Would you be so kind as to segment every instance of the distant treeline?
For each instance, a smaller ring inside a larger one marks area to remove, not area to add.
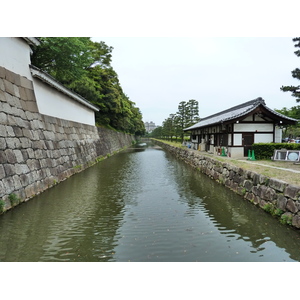
[[[199,114],[199,105],[198,101],[192,99],[188,101],[183,101],[179,103],[177,113],[173,114],[170,114],[168,118],[164,120],[163,124],[155,129],[150,134],[151,137],[160,138],[171,140],[180,138],[182,142],[184,139],[184,133],[183,129],[187,128],[195,124],[200,121]]]

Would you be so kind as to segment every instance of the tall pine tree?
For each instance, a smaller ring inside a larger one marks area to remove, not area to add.
[[[300,102],[300,85],[296,86],[282,86],[281,89],[282,91],[287,92],[292,92],[291,96],[296,97],[296,102]],[[292,71],[292,77],[297,79],[300,80],[300,69],[298,68],[297,68]],[[293,42],[295,42],[295,45],[293,45],[297,48],[300,48],[300,37],[295,37],[297,38],[293,38]],[[296,55],[296,56],[300,57],[300,50],[298,50],[294,52]]]

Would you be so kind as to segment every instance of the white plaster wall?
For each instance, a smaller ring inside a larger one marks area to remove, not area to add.
[[[272,143],[273,141],[273,134],[255,134],[254,137],[254,143]]]
[[[273,142],[277,143],[281,143],[282,141],[282,129],[281,129],[277,127],[275,127],[275,141]]]
[[[242,144],[242,134],[234,134],[234,138],[233,145],[236,146],[241,146]]]
[[[244,148],[242,147],[228,147],[228,152],[229,152],[231,157],[234,158],[243,158],[244,156]]]
[[[32,78],[29,67],[30,61],[30,48],[26,41],[21,38],[9,37],[0,37],[0,66],[1,66],[15,73],[28,78],[30,81]]]
[[[244,132],[255,132],[256,130],[258,131],[269,132],[267,131],[273,132],[273,124],[265,124],[261,123],[257,124],[244,124],[238,123],[240,124],[234,124],[234,131],[237,132],[237,131]]]
[[[36,78],[33,78],[33,84],[38,108],[40,113],[43,114],[59,118],[77,122],[90,125],[95,125],[95,116],[94,111],[84,106],[48,85],[44,83],[40,80]]]

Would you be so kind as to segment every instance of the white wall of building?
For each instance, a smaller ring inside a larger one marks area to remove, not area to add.
[[[38,109],[41,114],[43,114],[59,118],[77,122],[90,125],[95,125],[95,116],[94,111],[88,108],[77,102],[73,99],[65,95],[54,88],[46,84],[37,78],[33,78],[33,83]]]
[[[273,142],[277,143],[281,143],[282,141],[282,129],[278,128],[280,127],[275,127],[275,141]]]
[[[30,61],[30,48],[28,44],[25,40],[21,38],[7,37],[0,37],[0,66],[22,76],[26,77],[27,79],[32,80],[32,78],[29,67]]]
[[[233,143],[234,146],[241,146],[242,144],[242,134],[234,134],[234,138]]]
[[[228,147],[228,152],[229,152],[231,157],[236,158],[243,158],[244,156],[244,147]]]
[[[272,143],[273,141],[273,132],[271,135],[271,133],[269,134],[254,134],[254,143]]]
[[[260,123],[254,124],[256,123],[248,124],[244,124],[238,123],[240,124],[234,124],[234,131],[237,132],[254,132],[257,130],[263,132],[269,132],[267,131],[273,132],[273,124],[265,123],[267,124]]]

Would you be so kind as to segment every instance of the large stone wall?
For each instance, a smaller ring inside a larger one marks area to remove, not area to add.
[[[133,136],[97,127],[56,118],[38,113],[32,81],[31,81],[0,66],[0,201],[5,204],[3,210],[7,210],[20,202],[26,201],[46,189],[95,163],[98,157],[113,153],[131,144],[135,140]]]
[[[230,162],[221,162],[211,157],[203,155],[198,152],[172,146],[158,141],[154,141],[159,145],[196,169],[197,169],[211,178],[240,195],[245,199],[251,202],[277,217],[283,223],[291,225],[297,228],[300,228],[300,187],[298,186],[292,185],[278,179],[270,178],[252,171],[243,169],[230,164]]]

